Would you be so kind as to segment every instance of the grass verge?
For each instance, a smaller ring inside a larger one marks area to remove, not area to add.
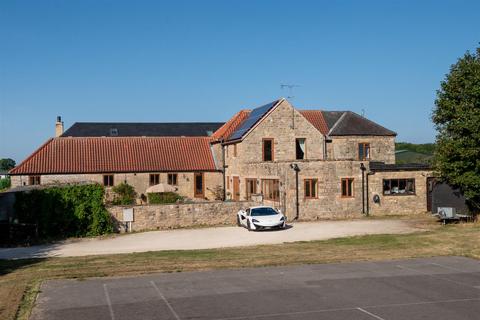
[[[429,231],[400,235],[373,235],[334,239],[323,241],[300,242],[277,245],[265,245],[253,247],[186,251],[168,251],[81,257],[15,260],[0,260],[0,319],[28,319],[41,283],[44,279],[75,278],[79,279],[91,277],[124,276],[160,272],[175,272],[216,269],[322,263],[411,258],[418,257],[456,255],[480,259],[480,223],[472,223],[432,227]]]

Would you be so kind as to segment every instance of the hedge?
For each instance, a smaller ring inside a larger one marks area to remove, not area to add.
[[[148,193],[148,202],[151,204],[168,204],[175,203],[184,199],[182,197],[176,193],[172,192],[166,192],[164,193]]]
[[[0,179],[0,191],[6,189],[10,188],[11,184],[11,182],[10,177],[8,177]]]
[[[113,232],[114,226],[111,216],[104,206],[104,190],[103,186],[96,184],[90,185],[73,185],[33,190],[16,194],[15,209],[17,219],[19,223],[38,224],[38,233],[40,238],[47,238],[52,237],[56,238],[73,237],[94,236]]]

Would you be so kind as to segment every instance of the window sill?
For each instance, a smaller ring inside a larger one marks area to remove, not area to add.
[[[383,194],[383,196],[390,197],[390,196],[394,197],[401,196],[399,197],[408,196],[415,196],[418,194],[414,193],[410,193],[412,194]]]

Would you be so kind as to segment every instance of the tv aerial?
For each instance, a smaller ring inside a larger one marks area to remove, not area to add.
[[[280,84],[280,86],[281,90],[288,89],[289,95],[288,94],[287,99],[292,99],[296,97],[294,96],[293,95],[293,89],[302,86],[295,84]]]

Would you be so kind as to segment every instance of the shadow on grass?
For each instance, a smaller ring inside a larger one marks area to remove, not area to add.
[[[37,264],[45,260],[47,258],[32,258],[30,259],[6,260],[4,259],[0,260],[0,276],[3,276],[16,271],[20,269],[27,268],[35,264]]]

